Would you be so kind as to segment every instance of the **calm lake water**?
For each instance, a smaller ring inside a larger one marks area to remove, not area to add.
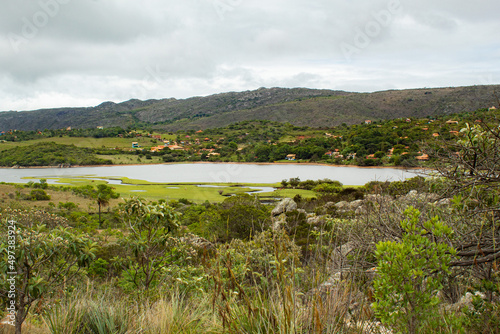
[[[23,177],[47,178],[56,177],[70,178],[74,176],[101,177],[125,177],[153,182],[166,183],[188,182],[193,183],[275,183],[288,178],[298,177],[302,180],[315,180],[327,178],[340,181],[345,185],[362,185],[370,181],[396,181],[416,176],[416,171],[406,171],[402,169],[385,168],[340,167],[292,164],[269,164],[265,165],[249,164],[204,163],[202,164],[172,164],[125,166],[95,167],[21,169],[0,169],[0,182],[14,182],[19,183],[31,181]]]

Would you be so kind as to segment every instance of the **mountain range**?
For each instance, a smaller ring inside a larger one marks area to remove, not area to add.
[[[144,101],[133,99],[120,103],[106,102],[94,107],[40,109],[31,111],[12,111],[0,112],[0,131],[15,130],[41,130],[46,129],[107,127],[116,126],[124,127],[139,125],[146,125],[158,130],[174,131],[179,130],[195,130],[220,127],[244,120],[268,120],[291,123],[298,126],[325,127],[337,126],[343,123],[350,124],[360,123],[367,119],[376,120],[406,117],[423,117],[471,111],[497,104],[496,92],[500,90],[500,85],[391,90],[369,93],[360,93],[331,90],[300,88],[262,88],[251,91],[222,93],[208,96],[183,99],[170,98]]]

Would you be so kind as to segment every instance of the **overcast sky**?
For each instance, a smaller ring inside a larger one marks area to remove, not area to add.
[[[305,87],[367,92],[394,89],[474,85],[500,83],[500,1],[494,0],[175,0],[2,0],[0,6],[0,110],[22,110],[67,106],[93,106],[105,101],[121,102],[133,98],[183,98],[230,91],[252,90],[261,87]]]

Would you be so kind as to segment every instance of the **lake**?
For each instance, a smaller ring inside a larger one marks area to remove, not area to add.
[[[48,178],[70,178],[75,176],[98,177],[123,177],[161,183],[275,183],[285,179],[299,177],[302,181],[308,179],[312,180],[325,179],[337,180],[346,185],[363,185],[370,181],[397,181],[416,176],[416,170],[407,170],[392,168],[340,167],[334,166],[299,164],[241,164],[219,163],[183,163],[179,164],[133,165],[122,165],[101,167],[49,168],[16,169],[4,168],[0,169],[0,182],[8,182],[23,183],[31,181],[23,177]],[[47,182],[53,183],[52,179]]]

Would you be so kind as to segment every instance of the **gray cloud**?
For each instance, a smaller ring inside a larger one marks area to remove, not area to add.
[[[468,2],[461,0],[421,1],[397,0],[318,0],[313,2],[304,0],[191,0],[175,1],[147,0],[142,2],[127,0],[5,0],[0,14],[0,110],[63,106],[93,105],[105,100],[119,101],[131,98],[187,97],[214,93],[274,86],[323,88],[365,91],[399,88],[468,85],[499,82],[498,58],[500,50],[498,11],[500,4],[497,0],[483,0]]]

